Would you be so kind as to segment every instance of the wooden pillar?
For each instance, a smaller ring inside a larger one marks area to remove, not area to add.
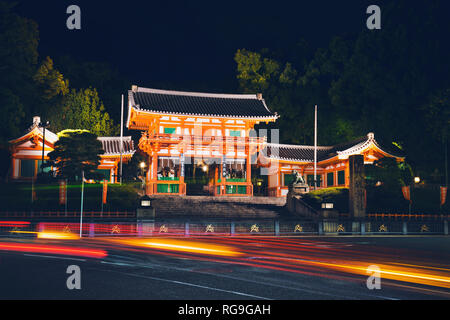
[[[146,180],[145,185],[146,191],[146,195],[152,195],[153,193],[152,174],[152,158],[149,154],[148,159],[148,165],[149,163],[148,169],[146,175]]]
[[[350,176],[349,169],[349,162],[348,159],[345,163],[345,186],[348,187],[349,185],[349,174]]]
[[[365,185],[364,162],[364,157],[361,155],[353,155],[349,157],[349,169],[350,173],[349,184],[349,212],[351,217],[358,218],[366,218],[365,193]]]
[[[11,163],[12,161],[11,166],[12,170],[11,174],[11,178],[17,178],[15,174],[16,172],[16,165],[15,167],[16,162],[14,157],[11,157]]]
[[[253,189],[251,185],[251,157],[250,153],[251,153],[250,143],[249,142],[247,149],[247,161],[246,168],[247,194],[249,195],[253,195]]]
[[[146,182],[147,187],[146,194],[149,195],[156,193],[157,175],[157,156],[156,152],[152,152],[152,156],[149,156],[149,163],[150,167],[147,173],[147,184]]]
[[[179,188],[180,193],[186,194],[186,190],[180,190],[185,187],[184,186],[185,168],[185,150],[184,141],[182,143],[181,142],[180,156],[180,160],[179,171],[180,169],[179,179],[180,183]],[[182,118],[181,121],[181,129],[180,127],[182,139],[184,140],[185,118]]]
[[[154,153],[152,157],[152,175],[151,180],[154,182],[158,181],[157,180],[158,162],[158,157],[156,153]]]
[[[226,152],[227,154],[226,145],[226,136],[225,123],[223,119],[221,122],[222,146],[222,155],[223,153],[220,169],[220,174],[221,180],[220,187],[220,191],[219,195],[225,194],[225,190],[222,190],[227,187],[224,187],[225,183],[225,178],[223,175],[223,167],[226,165],[223,160],[226,159]]]
[[[219,194],[217,195],[222,195],[222,192],[223,186],[225,182],[225,177],[223,175],[223,167],[224,165],[223,160],[222,162],[221,160],[220,168],[220,172],[219,174],[221,182],[220,181],[219,188],[220,186],[219,190]],[[223,157],[222,157],[222,160],[225,158]]]
[[[217,195],[217,188],[218,182],[217,184],[218,178],[218,167],[216,164],[215,168],[214,177],[214,190],[213,194]]]
[[[179,175],[179,194],[186,194],[185,185],[184,185],[185,167],[185,160],[183,151],[182,149],[182,154],[180,154],[179,169],[180,174]]]
[[[277,185],[276,196],[279,197],[281,196],[281,186],[282,188],[281,181],[281,165],[282,164],[278,163],[277,176]]]

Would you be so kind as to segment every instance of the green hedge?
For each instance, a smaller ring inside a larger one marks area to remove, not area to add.
[[[0,184],[0,201],[3,203],[1,211],[16,211],[29,210],[31,207],[31,183],[10,183],[10,184]],[[104,211],[129,210],[134,210],[138,204],[139,196],[134,184],[128,185],[108,184],[107,203],[104,207]],[[55,183],[50,184],[35,184],[36,199],[33,205],[33,209],[37,211],[53,211],[64,210],[64,205],[59,205],[59,185]],[[103,184],[84,184],[84,196],[83,205],[85,210],[92,211],[101,211],[102,192]],[[67,190],[67,207],[68,211],[76,211],[80,209],[81,201],[81,184],[77,183],[69,184]]]
[[[409,213],[409,201],[405,200],[403,195],[400,189],[391,190],[381,187],[368,187],[367,190],[368,205],[367,212],[372,213]],[[440,206],[440,193],[439,186],[433,185],[424,185],[420,186],[415,186],[410,189],[411,197],[412,200],[411,213],[424,214],[449,214],[450,210],[449,201],[447,201],[441,209]]]
[[[405,200],[400,189],[389,189],[381,187],[366,187],[367,197],[367,213],[409,213],[409,201]],[[412,203],[411,212],[421,214],[450,214],[450,209],[449,201],[447,201],[441,209],[439,205],[440,196],[439,191],[439,186],[428,185],[424,186],[417,186],[411,189],[411,193]],[[334,188],[328,188],[309,192],[303,196],[303,200],[314,208],[321,209],[321,202],[333,203],[335,209],[342,213],[348,213],[348,188],[342,188],[336,187]]]
[[[322,202],[333,203],[334,205],[333,207],[340,212],[348,212],[348,188],[340,187],[332,187],[334,188],[329,188],[312,191],[304,195],[303,196],[303,200],[308,204],[314,208],[320,210]]]

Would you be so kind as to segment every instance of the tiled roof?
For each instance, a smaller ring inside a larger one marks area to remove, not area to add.
[[[129,99],[131,106],[137,109],[154,113],[188,115],[200,115],[224,117],[251,118],[277,118],[278,116],[269,110],[261,96],[248,94],[219,94],[173,91],[153,89],[141,88],[134,87],[129,93]]]
[[[380,149],[396,157],[403,157],[400,151],[393,151],[389,148],[381,147],[374,138],[373,133],[369,133],[366,137],[362,137],[352,141],[332,146],[317,146],[317,161],[321,161],[329,159],[339,155],[345,155],[354,154],[361,150],[365,149],[369,144],[373,143]],[[314,146],[313,146],[278,144],[272,144],[268,143],[263,151],[263,155],[272,159],[301,162],[314,162]]]
[[[120,155],[120,137],[98,137],[98,140],[102,142],[103,150],[105,151],[104,155]],[[123,153],[121,154],[132,154],[135,152],[133,140],[132,141],[131,136],[125,136],[127,137],[123,137]]]
[[[275,159],[295,161],[302,162],[310,162],[314,161],[314,146],[293,145],[281,144],[267,144],[266,148],[262,153],[270,158]],[[330,153],[332,147],[317,147],[317,153],[318,161],[322,160],[325,157]]]

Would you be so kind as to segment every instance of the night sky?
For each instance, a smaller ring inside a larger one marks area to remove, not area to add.
[[[236,90],[234,54],[238,48],[254,49],[286,47],[292,45],[300,39],[305,39],[312,48],[325,47],[333,36],[357,34],[365,26],[367,15],[365,11],[370,2],[364,1],[231,1],[52,1],[19,1],[18,12],[24,16],[31,18],[38,23],[40,32],[40,57],[70,55],[84,61],[106,61],[118,69],[121,74],[140,86],[152,87],[154,83],[202,83],[211,88],[221,88],[225,91]],[[72,4],[80,5],[82,18],[82,29],[74,31],[66,29],[66,8]],[[376,3],[381,5],[383,0]]]

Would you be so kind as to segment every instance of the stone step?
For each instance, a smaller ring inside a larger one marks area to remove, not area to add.
[[[159,195],[152,197],[152,205],[155,209],[157,217],[183,216],[210,217],[248,217],[274,218],[285,212],[284,204],[286,199],[275,198],[253,197],[222,197],[200,196],[163,196]]]

